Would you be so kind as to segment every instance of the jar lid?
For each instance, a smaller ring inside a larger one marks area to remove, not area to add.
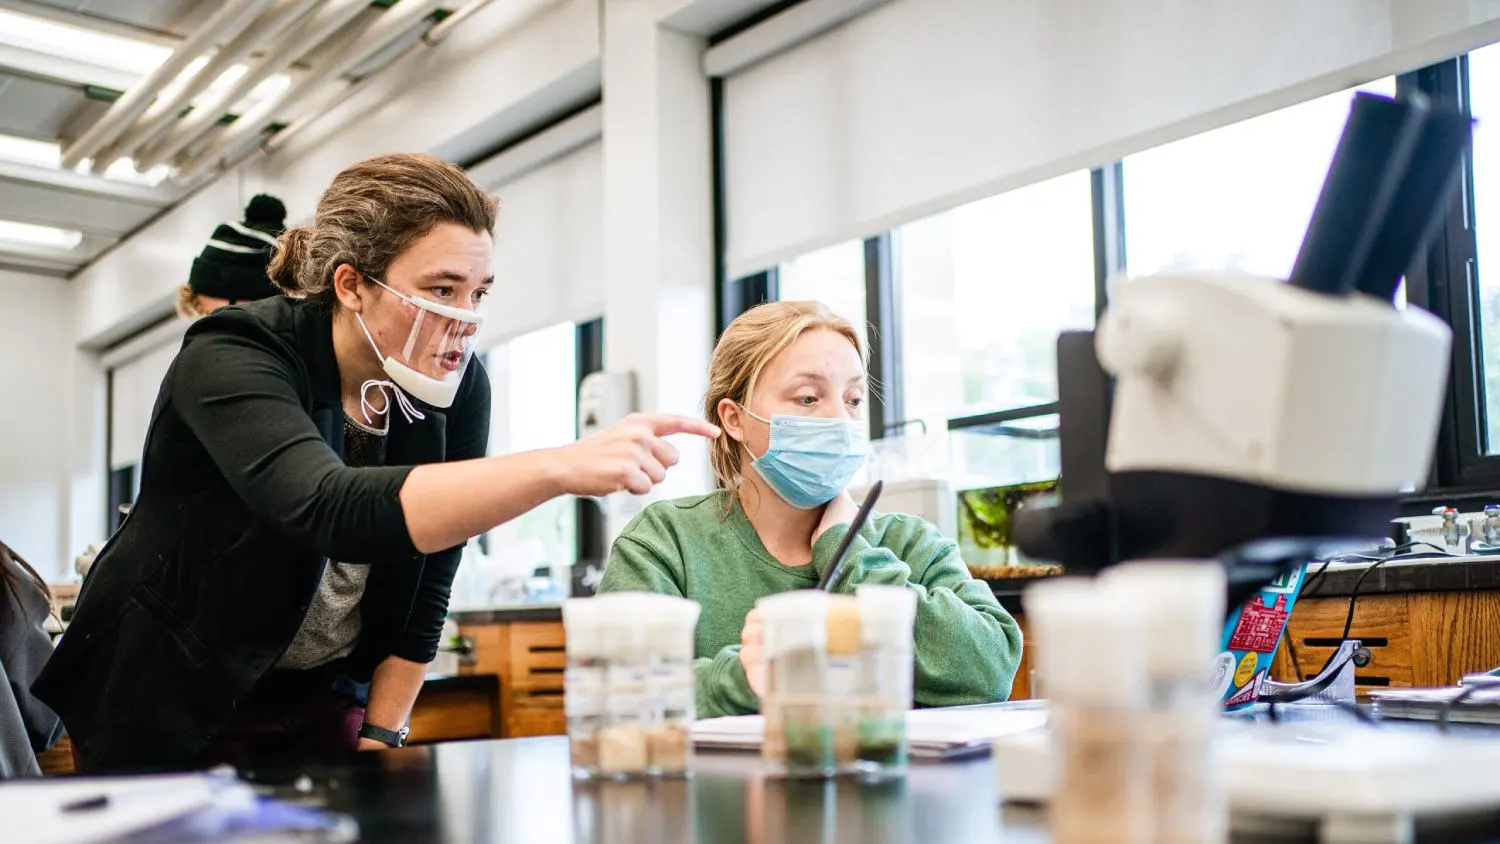
[[[915,615],[917,607],[917,591],[909,587],[881,584],[861,584],[854,591],[859,607],[862,639],[866,645],[888,645],[912,642]]]
[[[1102,587],[1092,580],[1078,577],[1056,577],[1029,584],[1023,595],[1023,606],[1041,674],[1042,690],[1047,697],[1063,702],[1135,708],[1143,707],[1147,696],[1143,625],[1147,608],[1124,599],[1113,590]]]
[[[1117,600],[1151,608],[1144,617],[1146,671],[1153,676],[1207,676],[1215,656],[1220,650],[1224,635],[1227,574],[1222,564],[1214,559],[1133,561],[1106,569],[1101,575],[1101,583],[1117,595]]]
[[[820,590],[795,590],[763,597],[755,604],[763,625],[763,645],[767,659],[801,649],[827,649],[827,631],[828,594]]]
[[[569,653],[577,655],[599,655],[603,650],[601,598],[569,598],[564,601],[561,608],[564,627],[566,648]]]

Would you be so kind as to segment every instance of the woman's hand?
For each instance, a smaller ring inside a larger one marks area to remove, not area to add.
[[[813,536],[814,544],[823,536],[826,531],[838,525],[850,525],[858,512],[858,506],[846,490],[825,505],[822,517]]]
[[[666,414],[632,414],[617,424],[557,451],[561,462],[563,492],[581,496],[602,496],[624,491],[639,495],[649,492],[653,486],[664,481],[667,469],[679,462],[679,451],[663,438],[675,434],[691,434],[712,439],[720,435],[719,428],[701,420]]]
[[[752,609],[747,615],[741,636],[741,646],[739,657],[751,689],[758,697],[764,696],[765,672],[763,642],[763,627],[757,610]]]

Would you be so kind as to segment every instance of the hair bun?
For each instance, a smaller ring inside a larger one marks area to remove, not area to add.
[[[284,227],[286,216],[286,209],[282,201],[272,196],[264,194],[258,194],[250,200],[245,210],[245,223],[254,227],[267,230],[279,231]]]

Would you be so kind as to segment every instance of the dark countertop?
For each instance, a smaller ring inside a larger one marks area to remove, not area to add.
[[[305,766],[280,772],[248,772],[251,781],[276,787],[276,793],[324,805],[357,818],[366,844],[512,844],[517,841],[544,844],[683,844],[687,842],[773,844],[812,842],[819,844],[1040,844],[1049,840],[1039,811],[1000,805],[992,760],[913,764],[905,781],[866,785],[853,780],[781,781],[761,776],[758,757],[750,754],[699,754],[692,780],[575,783],[570,777],[567,742],[562,736],[534,739],[454,743],[352,755],[336,763]],[[1387,727],[1404,730],[1433,730],[1429,722],[1387,722]],[[311,793],[300,793],[290,784],[305,773],[312,782]],[[1495,728],[1477,727],[1472,732],[1494,736]],[[1479,841],[1500,841],[1492,832]],[[1450,834],[1432,840],[1457,842]],[[1297,718],[1289,707],[1282,718]]]
[[[562,620],[561,606],[557,604],[539,604],[537,605],[518,605],[476,609],[466,609],[451,611],[448,616],[460,624],[488,624],[532,621],[541,622]]]
[[[1303,597],[1348,597],[1357,589],[1359,595],[1500,589],[1500,556],[1426,559],[1404,559],[1388,561],[1374,567],[1366,564],[1347,564],[1331,566],[1319,576],[1320,562],[1310,565]]]
[[[313,781],[313,794],[333,810],[354,815],[366,844],[530,844],[624,844],[778,842],[970,844],[1047,842],[1042,822],[1036,812],[1002,812],[995,796],[995,774],[990,759],[914,766],[905,782],[866,786],[853,781],[778,781],[760,777],[758,756],[746,754],[699,754],[693,779],[646,782],[573,782],[564,737],[547,738],[452,743],[356,755],[343,764],[305,768],[296,773],[251,775],[256,782],[286,785],[305,772]]]

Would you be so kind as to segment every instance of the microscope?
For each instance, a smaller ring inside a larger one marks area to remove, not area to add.
[[[1447,325],[1418,307],[1397,308],[1393,297],[1454,195],[1472,125],[1466,115],[1413,96],[1397,101],[1361,93],[1356,98],[1293,269],[1286,280],[1214,272],[1174,273],[1118,280],[1096,331],[1064,335],[1058,343],[1062,462],[1060,504],[1018,512],[1013,536],[1024,554],[1062,563],[1071,576],[1130,561],[1185,561],[1226,567],[1230,612],[1263,588],[1341,545],[1385,538],[1402,492],[1421,487],[1427,479],[1442,409],[1452,337]],[[1500,808],[1500,782],[1490,774],[1500,741],[1351,723],[1254,724],[1226,718],[1214,743],[1216,764],[1233,814],[1268,822],[1314,823],[1323,842],[1405,842],[1413,840],[1416,818]],[[996,767],[1006,799],[1047,798],[1057,763],[1045,732],[997,742]]]
[[[1118,279],[1096,331],[1064,336],[1059,342],[1062,472],[1060,504],[1023,510],[1016,518],[1015,543],[1030,557],[1061,562],[1069,573],[1089,573],[1123,561],[1157,559],[1221,561],[1228,566],[1230,610],[1288,570],[1303,565],[1331,544],[1385,537],[1402,491],[1422,486],[1428,476],[1444,395],[1452,332],[1441,320],[1419,308],[1396,308],[1394,293],[1452,198],[1470,131],[1469,118],[1416,97],[1400,101],[1358,94],[1291,274],[1281,280],[1224,273],[1198,272]]]

